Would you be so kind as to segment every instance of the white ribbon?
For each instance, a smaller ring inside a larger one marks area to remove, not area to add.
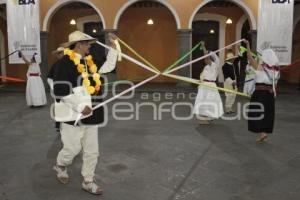
[[[131,87],[116,95],[108,99],[92,108],[92,110],[94,110],[103,106],[112,101],[129,92],[143,85],[159,76],[161,74],[157,74],[153,76],[148,78],[149,79],[144,80],[141,82]],[[82,114],[80,114],[76,120],[74,125],[76,126],[81,118],[82,118]]]
[[[119,56],[120,55],[126,59],[134,63],[143,68],[156,74],[158,74],[160,73],[156,71],[144,64],[129,56],[117,50],[119,49],[117,48],[120,48],[119,42],[118,44],[117,42],[116,47],[117,49],[115,50],[118,51]],[[105,48],[109,50],[110,49],[112,48],[98,41],[96,41],[96,43]],[[92,38],[92,37],[87,34],[84,33],[85,36]]]
[[[120,53],[122,57],[123,57],[128,60],[134,63],[143,68],[156,74],[160,74],[159,73],[146,65],[127,55],[123,53]],[[98,41],[96,43],[105,48],[109,49],[112,48]]]

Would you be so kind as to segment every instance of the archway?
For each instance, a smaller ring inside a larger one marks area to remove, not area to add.
[[[171,10],[159,1],[131,1],[128,3],[135,2],[129,6],[126,3],[120,10],[124,12],[119,12],[120,17],[116,17],[115,26],[118,30],[118,35],[122,38],[138,52],[160,70],[162,71],[169,65],[176,60],[178,52],[177,41],[177,29],[179,26]],[[125,60],[120,63],[120,67],[117,70],[117,75],[118,79],[128,79],[132,80],[148,76],[152,74],[134,65],[133,64]],[[175,81],[162,76],[154,80],[157,82],[173,82]],[[124,48],[124,52],[132,56],[133,54]],[[148,22],[152,20],[153,24]]]
[[[135,3],[136,3],[141,0],[130,0],[123,4],[123,5],[118,11],[115,18],[114,23],[114,29],[117,29],[118,27],[119,21],[121,17],[125,10],[126,10]],[[152,0],[152,2],[157,2],[165,6],[171,12],[175,19],[176,23],[177,29],[180,29],[181,27],[180,19],[179,16],[174,8],[167,2],[163,0]]]
[[[243,15],[238,21],[236,25],[236,40],[237,40],[241,39],[243,34],[242,35],[243,28],[245,25],[246,22],[248,27],[249,24],[249,32],[250,30],[250,26],[248,18],[246,15]]]
[[[208,13],[198,13],[195,17],[193,22],[193,26],[192,42],[193,46],[199,42],[200,40],[205,41],[207,49],[212,50],[216,50],[225,45],[225,33],[226,21],[226,17],[221,15]],[[198,63],[193,64],[192,67],[192,77],[196,79],[199,79],[200,74],[203,69],[204,65],[204,60],[203,60]],[[203,51],[196,51],[192,54],[193,59],[197,58],[203,55]],[[224,57],[224,52],[220,52],[220,57]]]
[[[189,28],[193,28],[192,27],[193,20],[198,11],[203,7],[209,3],[214,1],[215,2],[219,1],[220,2],[225,4],[229,2],[233,3],[240,7],[246,14],[247,17],[250,22],[251,26],[251,30],[256,30],[257,28],[257,24],[255,16],[252,11],[243,1],[237,0],[229,0],[225,1],[215,0],[205,0],[197,6],[194,10],[191,16],[190,17],[189,24]]]
[[[204,20],[211,20],[219,22],[219,32],[207,30],[207,34],[215,35],[219,35],[219,38],[213,41],[218,44],[218,49],[223,47],[236,41],[238,37],[242,37],[242,30],[246,20],[251,21],[250,27],[256,29],[256,22],[253,14],[249,7],[245,3],[240,1],[230,0],[226,1],[216,0],[205,0],[198,5],[190,19],[189,23],[189,27],[193,29],[193,37],[196,35],[194,28],[195,21]],[[193,65],[193,77],[199,77],[199,70],[194,70],[203,68],[204,63],[199,62]],[[222,51],[219,53],[220,61],[221,66],[224,63],[226,51]],[[219,81],[222,82],[223,80],[223,74],[220,68]],[[232,23],[227,23],[227,19],[231,19]],[[208,48],[216,45],[207,44]],[[215,46],[210,49],[207,50],[215,50]],[[198,42],[194,40],[193,46]],[[235,50],[234,46],[230,49]]]
[[[45,17],[43,25],[43,29],[48,32],[48,62],[51,66],[55,61],[55,59],[51,53],[54,50],[61,44],[68,40],[68,35],[75,30],[79,30],[88,34],[102,42],[105,40],[103,29],[105,28],[105,24],[103,21],[102,15],[99,15],[99,10],[94,7],[89,1],[82,0],[78,1],[61,0],[52,6]],[[92,45],[91,50],[90,51],[94,58],[96,63],[102,63],[103,58],[105,54],[105,49],[97,45]]]
[[[48,31],[50,22],[51,22],[52,18],[59,9],[68,4],[75,3],[77,2],[82,3],[88,5],[96,11],[97,15],[99,15],[101,19],[103,26],[104,30],[106,27],[106,25],[105,20],[102,14],[98,8],[92,3],[88,0],[59,0],[49,9],[45,17],[44,16],[43,25],[43,31]]]

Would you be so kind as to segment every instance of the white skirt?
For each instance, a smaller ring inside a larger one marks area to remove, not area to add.
[[[199,86],[198,88],[198,92],[195,103],[194,108],[194,114],[205,117],[216,119],[222,116],[224,113],[222,101],[219,93],[217,89],[214,89],[203,86]],[[206,82],[207,85],[216,87],[216,83],[210,83]]]
[[[26,97],[27,105],[30,106],[41,106],[46,104],[47,102],[45,90],[43,82],[40,76],[29,76],[27,81],[26,90]]]

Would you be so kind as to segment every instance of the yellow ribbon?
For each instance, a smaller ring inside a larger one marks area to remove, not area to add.
[[[241,96],[248,97],[248,98],[251,97],[247,94],[224,88],[212,86],[206,84],[202,82],[199,82],[199,80],[186,77],[182,76],[174,75],[175,74],[170,74],[167,72],[161,72],[154,66],[148,61],[144,58],[128,45],[123,41],[119,38],[117,38],[117,40],[134,54],[139,58],[146,64],[151,67],[155,70],[161,75],[169,77],[174,79],[179,80],[186,82],[203,86],[209,88],[219,90],[224,92],[231,93]]]
[[[230,90],[225,88],[217,87],[208,85],[202,82],[199,82],[199,80],[186,77],[176,75],[172,74],[163,73],[162,75],[175,79],[190,83],[199,85],[213,89],[215,89],[229,93],[232,93],[237,95],[246,97],[250,97],[250,96],[244,93],[238,92],[234,90]]]
[[[156,71],[159,72],[160,72],[157,68],[144,58],[138,53],[127,44],[119,38],[117,38],[119,42],[123,45],[135,55],[139,58],[146,64]]]
[[[114,41],[116,48],[117,52],[118,50],[118,60],[119,62],[122,61],[121,48],[119,43],[117,39],[115,40]]]

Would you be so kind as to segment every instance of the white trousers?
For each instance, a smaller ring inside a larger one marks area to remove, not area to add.
[[[233,111],[232,108],[235,102],[236,96],[236,94],[231,93],[227,93],[225,92],[226,99],[225,100],[225,110],[226,112]],[[227,85],[224,84],[224,88],[226,89],[233,90],[237,91],[237,88],[234,89],[233,86],[228,84],[229,85],[225,84]]]
[[[81,173],[84,178],[84,180],[89,182],[93,181],[95,169],[97,164],[99,154],[98,141],[98,126],[86,126],[80,127],[69,125],[65,123],[61,123],[61,138],[63,145],[62,150],[58,153],[57,160],[57,165],[62,166],[67,166],[71,164],[75,156],[77,156],[82,150],[83,156],[83,163]]]

